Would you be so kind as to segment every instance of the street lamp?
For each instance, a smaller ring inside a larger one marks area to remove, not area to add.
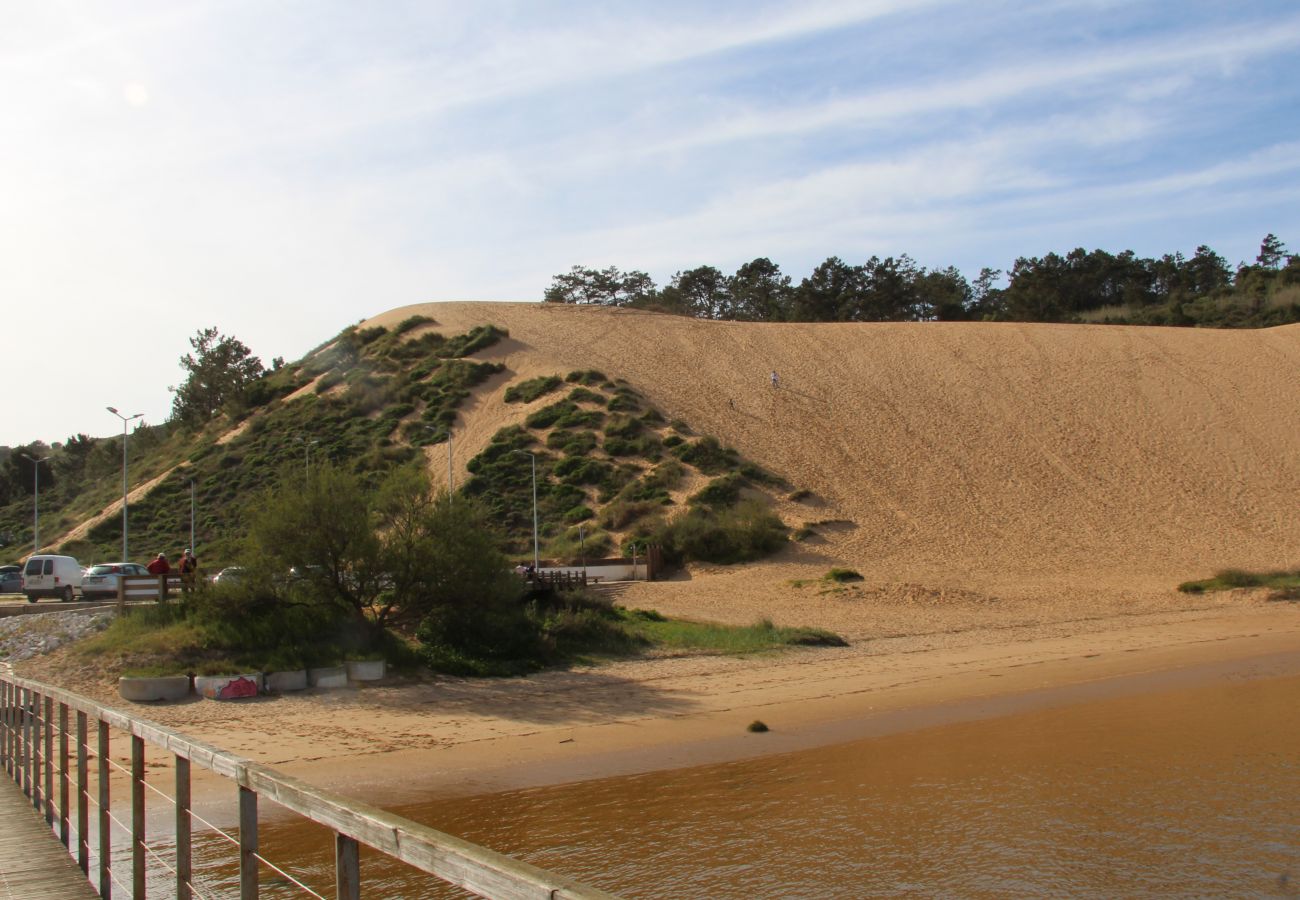
[[[538,531],[536,464],[536,455],[532,452],[516,448],[515,453],[527,453],[531,460],[532,482],[533,522],[534,564],[534,571],[539,570]]]
[[[308,477],[310,476],[310,450],[312,446],[320,443],[319,439],[308,440],[300,436],[295,439],[304,443],[305,472]]]
[[[121,419],[123,424],[123,476],[122,533],[122,562],[128,562],[128,458],[127,447],[129,422],[144,415],[139,413],[128,416],[120,413],[116,408],[110,406],[105,408],[111,413]]]
[[[39,464],[50,461],[48,457],[35,457],[22,452],[21,456],[33,463],[34,491],[34,554],[38,554],[40,550],[39,537]]]
[[[448,493],[449,499],[454,490],[453,463],[452,459],[453,447],[453,442],[452,433],[449,426],[446,431],[447,437],[447,441]],[[442,430],[440,427],[426,424],[421,426],[426,430],[437,433]]]

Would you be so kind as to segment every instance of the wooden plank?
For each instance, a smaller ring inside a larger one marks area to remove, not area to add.
[[[99,892],[102,898],[112,898],[112,885],[110,872],[111,862],[110,778],[109,756],[110,752],[109,726],[101,720],[97,723],[98,741],[97,751],[98,761],[98,791],[99,863],[98,868]]]
[[[258,797],[255,792],[241,785],[239,789],[239,822],[240,870],[240,900],[259,900],[259,879],[257,853],[258,849]]]
[[[61,702],[59,716],[60,749],[59,753],[60,789],[59,799],[60,821],[60,840],[65,848],[70,846],[69,800],[70,792],[69,747],[69,711],[66,704]]]
[[[356,840],[336,833],[335,858],[336,880],[336,900],[360,900],[359,844]]]
[[[131,785],[132,821],[132,896],[138,898],[145,897],[146,871],[146,819],[145,796],[145,752],[143,739],[132,736]]]
[[[192,876],[192,846],[191,786],[190,761],[178,755],[175,759],[175,835],[176,857],[176,900],[189,900],[192,896],[191,884]]]
[[[33,809],[15,783],[0,784],[0,820],[5,824],[0,830],[0,897],[29,898],[36,900],[47,898],[93,898],[97,896],[93,887],[85,878],[49,828],[45,824],[41,815]]]

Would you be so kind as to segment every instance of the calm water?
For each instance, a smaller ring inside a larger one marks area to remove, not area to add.
[[[630,898],[704,897],[711,898],[925,896],[1300,896],[1300,677],[1240,682],[1096,702],[926,730],[753,761],[565,786],[424,803],[398,810],[411,818]],[[333,896],[329,837],[298,823],[264,827],[261,846],[272,859],[290,859],[319,892]],[[363,855],[367,897],[457,897],[375,857]],[[222,867],[213,866],[206,877],[219,880]],[[270,886],[263,896],[291,896]]]

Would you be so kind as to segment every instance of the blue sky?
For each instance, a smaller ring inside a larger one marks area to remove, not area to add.
[[[1253,259],[1266,232],[1300,248],[1300,8],[1293,2],[986,2],[805,0],[801,2],[390,2],[364,5],[331,0],[0,3],[0,297],[5,298],[7,406],[0,445],[119,430],[106,405],[164,421],[190,336],[207,325],[239,337],[264,359],[297,357],[347,324],[405,303],[454,299],[538,300],[553,275],[576,264],[645,269],[662,285],[675,271],[709,263],[727,271],[756,256],[769,256],[797,280],[830,254],[852,261],[906,252],[926,267],[1009,268],[1016,257],[1086,247],[1153,255],[1210,245],[1233,263]]]

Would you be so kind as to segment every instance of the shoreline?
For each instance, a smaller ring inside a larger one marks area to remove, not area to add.
[[[346,775],[328,761],[302,763],[296,771],[309,781],[331,780],[344,792],[382,804],[413,802],[412,793],[466,796],[739,761],[1132,694],[1171,691],[1223,681],[1300,675],[1300,610],[1285,610],[1276,615],[1218,616],[1175,625],[1165,622],[1125,633],[1110,631],[1025,645],[1015,642],[974,651],[916,651],[918,665],[880,672],[866,655],[828,681],[818,678],[782,689],[765,680],[741,692],[745,699],[697,714],[654,716],[590,724],[556,725],[530,733],[474,740],[443,749],[394,751],[379,758],[351,759]],[[771,727],[767,733],[750,734],[745,727],[757,717]],[[405,773],[402,787],[391,785],[393,770]],[[1156,628],[1165,633],[1166,642],[1149,642]],[[801,663],[788,660],[772,668],[781,671]],[[1238,633],[1215,633],[1230,621]],[[1078,642],[1106,647],[1093,652]]]
[[[1118,615],[918,632],[855,642],[849,648],[808,648],[749,658],[706,656],[643,659],[511,679],[438,678],[226,702],[196,699],[174,704],[128,704],[109,686],[39,658],[20,665],[24,677],[59,684],[330,791],[392,809],[435,797],[468,796],[739,761],[1130,694],[1153,693],[1212,683],[1300,674],[1300,603],[1246,600],[1228,605],[1173,609],[1142,609]],[[213,824],[232,824],[236,812],[231,781],[194,768],[194,807]],[[149,750],[150,779],[165,783],[172,765],[167,753]],[[115,739],[112,756],[127,762],[129,746]],[[770,726],[765,734],[745,730],[757,718]],[[268,802],[264,812],[271,819],[287,815]]]
[[[879,639],[842,649],[799,650],[762,658],[693,657],[641,660],[515,679],[481,680],[449,679],[290,695],[229,703],[200,700],[171,705],[129,705],[133,712],[330,791],[392,809],[437,796],[468,796],[731,762],[1130,694],[1159,692],[1218,682],[1300,674],[1300,604],[1266,604],[1137,614],[1095,620]],[[194,803],[217,822],[233,812],[231,782],[194,769]],[[160,753],[149,766],[161,778],[171,762]],[[748,733],[745,726],[759,718],[771,728],[767,733]],[[100,685],[101,703],[126,705]]]

